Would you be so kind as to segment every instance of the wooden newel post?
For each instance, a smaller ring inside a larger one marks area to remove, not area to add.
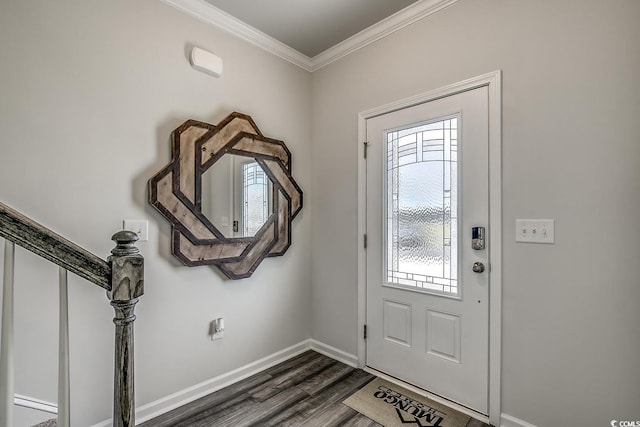
[[[135,427],[134,364],[134,308],[144,290],[144,260],[135,244],[138,239],[137,233],[129,231],[119,231],[111,237],[117,244],[108,260],[112,270],[111,289],[107,293],[115,312],[114,322],[115,328],[114,400],[113,427]]]

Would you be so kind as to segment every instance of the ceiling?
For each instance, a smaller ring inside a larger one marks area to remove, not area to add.
[[[313,72],[349,54],[455,3],[460,0],[160,0],[186,13],[236,36],[308,71]]]
[[[210,4],[286,45],[311,58],[319,54],[414,3],[419,0],[271,0],[267,1],[245,0],[205,0]]]

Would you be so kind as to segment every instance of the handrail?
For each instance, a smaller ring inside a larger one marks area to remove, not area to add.
[[[139,237],[135,232],[123,230],[116,233],[111,238],[117,243],[106,261],[11,208],[0,202],[0,236],[7,240],[6,244],[11,246],[11,275],[13,270],[13,248],[16,244],[107,290],[107,296],[114,310],[115,338],[113,427],[131,427],[135,425],[134,360],[134,307],[144,292],[144,259],[135,244]],[[12,350],[9,342],[12,335],[13,321],[2,323],[2,351],[0,355],[2,369],[7,370],[11,365]],[[12,404],[13,386],[6,381],[0,389],[0,395],[7,395],[3,400]],[[63,394],[68,394],[68,378],[62,378],[59,391]],[[62,358],[69,337],[61,334],[63,345],[60,352]],[[68,424],[68,408],[63,408],[62,422]],[[66,270],[63,284],[61,280],[61,292],[66,293]],[[12,310],[3,311],[3,318],[13,316]],[[2,411],[5,423],[12,415],[6,411]],[[62,363],[62,371],[63,377],[68,376],[68,369]],[[10,279],[11,285],[6,288],[13,288],[13,278]],[[60,318],[61,324],[66,323],[66,319]],[[5,267],[5,276],[10,272]],[[0,416],[0,425],[4,420]],[[62,280],[63,270],[60,274]]]
[[[109,263],[92,253],[77,245],[17,211],[0,202],[0,236],[15,243],[24,248],[109,291],[111,290],[111,267]]]

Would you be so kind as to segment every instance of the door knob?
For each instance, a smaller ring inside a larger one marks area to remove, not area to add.
[[[476,262],[474,262],[472,269],[474,273],[481,273],[485,271],[485,267],[483,263],[478,261]]]

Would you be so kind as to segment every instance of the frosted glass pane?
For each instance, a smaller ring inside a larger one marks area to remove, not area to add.
[[[243,231],[245,236],[251,236],[257,233],[267,220],[270,214],[269,186],[270,181],[260,166],[257,162],[243,164],[243,185],[244,189],[243,196]]]
[[[457,117],[387,133],[387,152],[386,257],[387,281],[396,285],[417,287],[439,292],[457,294],[457,205]]]

